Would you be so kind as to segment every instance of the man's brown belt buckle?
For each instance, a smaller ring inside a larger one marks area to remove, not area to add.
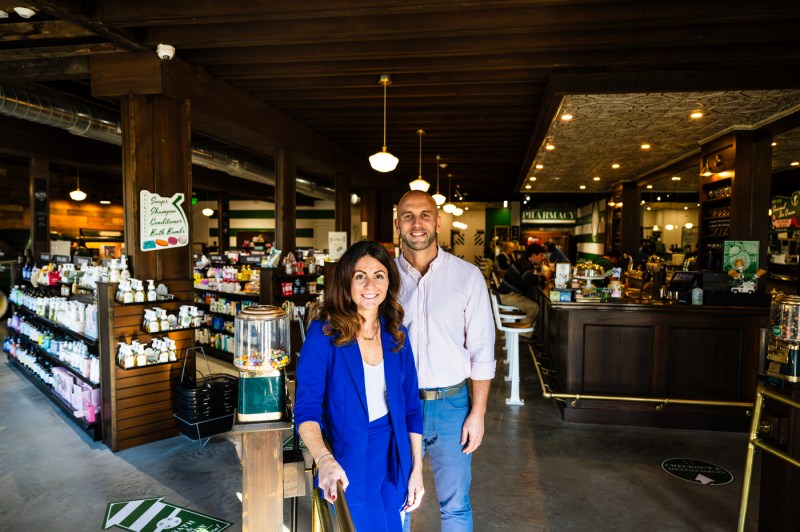
[[[458,384],[452,386],[441,388],[428,390],[422,389],[419,390],[421,400],[440,400],[454,395],[461,391],[466,385],[466,379]]]

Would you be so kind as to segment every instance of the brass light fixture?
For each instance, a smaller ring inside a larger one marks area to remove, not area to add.
[[[77,188],[69,193],[71,199],[75,201],[81,201],[86,200],[87,194],[81,190],[80,191],[79,169],[76,171],[77,183]]]
[[[712,176],[713,174],[718,173],[724,170],[725,166],[723,161],[720,155],[716,154],[711,162],[706,156],[704,159],[704,164],[700,171],[700,175],[706,177]]]
[[[397,166],[399,159],[387,151],[386,140],[386,100],[387,86],[391,84],[391,78],[389,74],[385,74],[380,76],[379,83],[384,87],[383,104],[383,141],[382,150],[369,157],[370,165],[377,171],[386,173],[394,170]]]
[[[439,172],[441,167],[446,167],[446,164],[440,162],[440,155],[436,155],[437,168],[436,179],[436,193],[432,197],[438,207],[445,203],[446,199],[444,195],[439,192]]]
[[[425,192],[430,188],[430,183],[424,180],[422,176],[422,137],[425,133],[425,130],[420,129],[416,131],[419,136],[419,173],[418,178],[410,182],[409,186],[411,190],[417,190]]]

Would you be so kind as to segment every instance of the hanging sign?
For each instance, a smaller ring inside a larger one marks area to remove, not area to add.
[[[797,219],[800,201],[800,191],[795,191],[790,197],[784,196],[773,196],[771,199],[771,218],[774,229],[782,229],[800,226],[800,222]]]
[[[128,531],[145,532],[169,531],[174,532],[220,532],[230,527],[232,523],[186,509],[166,502],[160,497],[146,499],[111,503],[107,505],[103,526],[103,530],[115,527]]]
[[[554,224],[561,225],[574,225],[576,221],[575,211],[570,209],[530,209],[522,212],[522,223],[527,224],[531,224],[550,225]]]
[[[685,458],[674,458],[662,461],[662,469],[666,472],[678,478],[689,481],[705,485],[722,485],[727,484],[733,481],[733,475],[725,469],[719,466],[706,462],[698,460]]]
[[[184,194],[177,193],[170,197],[164,197],[146,190],[141,190],[139,210],[140,216],[140,239],[142,251],[153,251],[185,246],[189,243],[189,231],[188,220],[181,205],[184,201]]]
[[[328,234],[328,253],[331,260],[338,260],[344,253],[347,248],[347,232],[338,232],[330,231]]]

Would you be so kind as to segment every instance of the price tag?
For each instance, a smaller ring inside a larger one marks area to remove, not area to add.
[[[213,262],[222,263],[226,263],[228,258],[224,255],[220,254],[210,254],[210,261]]]
[[[239,260],[240,264],[261,264],[262,255],[240,255]]]
[[[49,253],[41,253],[40,256],[40,261],[45,262],[50,262],[52,259],[52,255]]]
[[[52,258],[53,262],[57,263],[58,264],[63,264],[70,263],[72,258],[68,255],[53,255]]]
[[[73,262],[76,266],[89,265],[92,263],[92,258],[88,256],[79,256],[77,255],[73,257]]]

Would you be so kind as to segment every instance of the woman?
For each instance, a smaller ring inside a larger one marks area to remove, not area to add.
[[[406,330],[402,325],[403,311],[397,300],[400,284],[395,263],[383,247],[373,242],[358,242],[347,250],[336,265],[331,281],[325,284],[326,297],[318,318],[310,324],[297,366],[297,390],[294,414],[299,433],[318,466],[317,484],[328,501],[335,501],[337,480],[343,483],[356,531],[402,531],[402,511],[411,511],[419,507],[423,494],[421,439],[422,417],[415,365]],[[323,441],[323,434],[331,446],[330,452]]]

